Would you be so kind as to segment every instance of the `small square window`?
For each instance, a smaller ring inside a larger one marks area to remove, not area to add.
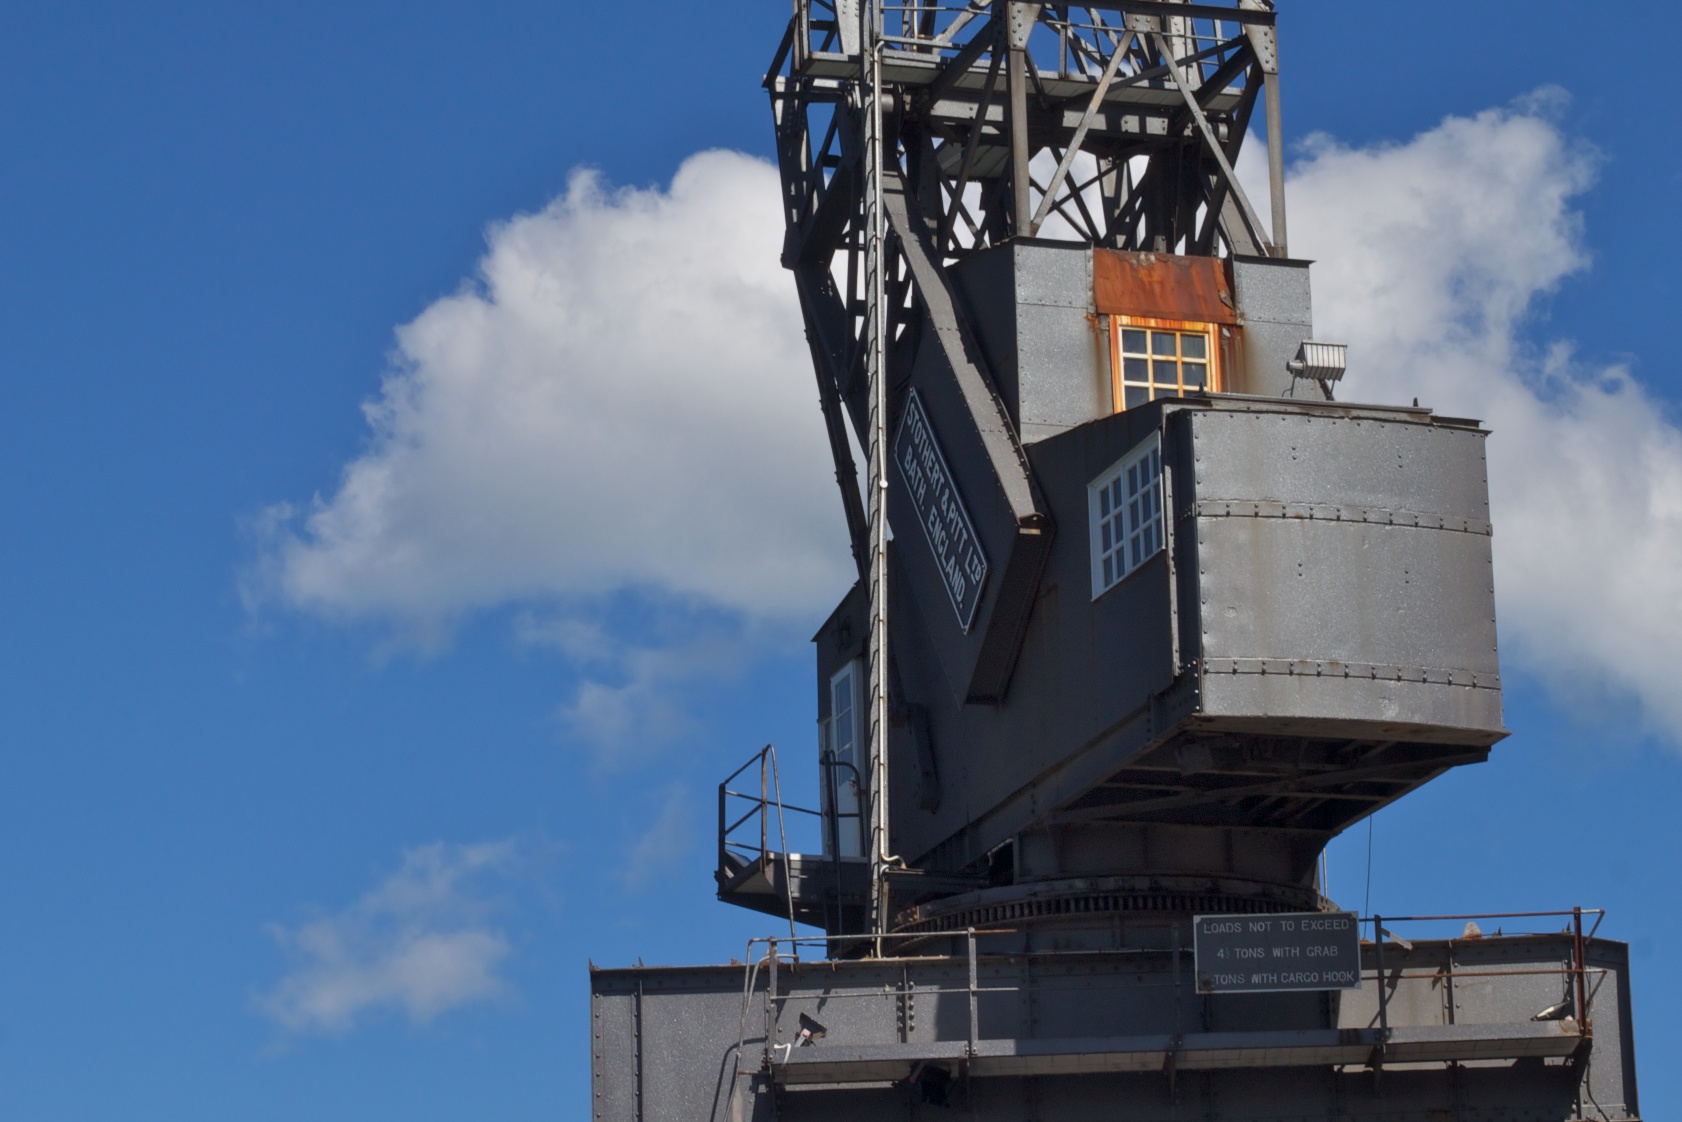
[[[1114,345],[1114,408],[1120,412],[1163,397],[1181,396],[1189,392],[1219,391],[1220,376],[1213,336],[1215,325],[1177,322],[1114,316],[1112,326]]]
[[[1092,593],[1094,600],[1130,574],[1166,545],[1160,439],[1155,433],[1089,484],[1090,537],[1092,557]]]

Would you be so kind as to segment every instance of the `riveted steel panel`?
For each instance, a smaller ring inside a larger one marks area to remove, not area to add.
[[[1293,379],[1286,366],[1301,343],[1313,335],[1308,262],[1236,256],[1231,259],[1233,287],[1243,327],[1243,363],[1226,388],[1234,391],[1263,395],[1279,395],[1290,391]]]
[[[1482,431],[1415,420],[1266,411],[1252,410],[1181,413],[1192,446],[1193,501],[1183,509],[1182,529],[1195,531],[1200,645],[1204,671],[1203,712],[1212,717],[1348,720],[1377,726],[1366,733],[1448,740],[1482,730],[1485,743],[1501,734],[1500,691]]]
[[[1534,1018],[1571,985],[1572,942],[1566,934],[1386,943],[1381,976],[1377,947],[1362,945],[1363,989],[1339,994],[1195,995],[1189,948],[1130,944],[1108,950],[1032,952],[1021,932],[983,936],[972,983],[962,936],[924,943],[919,958],[779,963],[773,992],[768,964],[594,971],[591,980],[594,1019],[624,1027],[596,1038],[593,1117],[602,1122],[742,1122],[862,1119],[943,1106],[985,1120],[1021,1119],[1029,1108],[1045,1117],[1135,1122],[1185,1116],[1264,1120],[1336,1117],[1358,1122],[1453,1115],[1508,1122],[1575,1119],[1579,1086],[1612,1119],[1636,1116],[1625,945],[1598,939],[1587,941],[1593,1035],[1587,1046],[1575,1020]],[[1380,993],[1385,996],[1388,1037],[1377,1013]],[[1372,1078],[1382,1043],[1384,1071]]]
[[[1014,242],[971,255],[954,267],[972,327],[987,359],[989,370],[1024,443],[1040,441],[1111,412],[1107,328],[1093,312],[1093,251],[1085,247],[1054,243]]]
[[[1101,330],[1095,318],[1082,309],[1051,305],[1020,304],[1018,308],[1018,412],[1023,441],[1031,442],[1051,436],[1111,412],[1107,333]]]
[[[1269,407],[1265,402],[1246,407],[1199,411],[1186,415],[1191,425],[1198,501],[1243,499],[1384,509],[1486,520],[1489,516],[1483,446],[1485,431],[1463,425],[1434,422],[1427,412],[1388,411],[1389,417],[1358,409]]]

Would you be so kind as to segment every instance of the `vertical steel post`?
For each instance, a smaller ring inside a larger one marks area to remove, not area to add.
[[[840,836],[840,820],[835,760],[832,752],[826,749],[821,756],[824,790],[827,795],[826,819],[823,824],[826,831],[827,844],[830,855],[833,880],[833,895],[835,906],[833,926],[825,932],[831,934],[845,934],[842,887],[841,858],[839,852]]]
[[[1030,230],[1031,218],[1029,165],[1031,154],[1028,131],[1027,106],[1028,67],[1032,64],[1026,50],[1028,37],[1036,18],[1039,5],[1011,1],[1008,7],[1007,30],[1007,68],[1008,111],[1012,159],[1013,204],[1011,218],[1011,229],[1014,235],[1027,236]]]
[[[1173,927],[1173,982],[1175,997],[1175,1022],[1174,1033],[1177,1043],[1184,1030],[1183,1003],[1182,960],[1183,954],[1180,926],[1176,922]]]
[[[718,796],[718,838],[717,869],[721,872],[727,868],[727,858],[728,848],[726,838],[726,832],[728,825],[727,781],[719,783]]]
[[[972,1059],[976,1054],[979,1035],[978,994],[978,973],[976,931],[973,927],[969,927],[966,932],[968,976],[968,1029],[967,1056]]]
[[[644,1118],[644,1039],[643,1026],[644,982],[640,976],[636,985],[633,1008],[634,1054],[634,1119],[639,1122]]]
[[[1276,256],[1288,257],[1286,215],[1284,153],[1278,74],[1276,70],[1266,76],[1264,87],[1265,110],[1273,251]]]
[[[870,921],[875,940],[874,953],[880,958],[890,919],[886,871],[890,858],[887,741],[888,732],[887,663],[888,657],[887,484],[887,396],[885,370],[886,332],[886,220],[882,205],[883,166],[888,157],[883,140],[880,56],[883,0],[869,0],[861,6],[861,85],[864,98],[865,155],[864,226],[866,253],[865,371],[869,398],[867,442],[867,523],[869,547],[868,610],[869,615],[867,732],[868,736],[868,792],[871,891]]]
[[[765,1065],[768,1070],[774,1057],[777,1018],[776,1013],[776,999],[778,984],[777,972],[778,962],[778,940],[774,937],[768,940],[767,963],[767,982],[765,1016],[765,1042],[764,1047]]]
[[[1385,934],[1380,916],[1373,917],[1375,937],[1376,967],[1378,984],[1379,1018],[1381,1037],[1380,1048],[1388,1036],[1387,1003],[1387,978],[1384,965],[1384,944]]]
[[[1279,70],[1278,38],[1273,26],[1246,25],[1243,32],[1250,43],[1263,78],[1263,93],[1266,123],[1272,234],[1272,256],[1288,257],[1285,200],[1284,146],[1278,84]],[[1239,0],[1239,8],[1252,10],[1271,9],[1270,0]]]
[[[1583,931],[1582,918],[1582,910],[1579,906],[1573,908],[1573,948],[1575,983],[1574,995],[1575,1012],[1580,1032],[1585,1036],[1591,1035],[1591,1022],[1587,1005],[1586,966],[1586,943]]]

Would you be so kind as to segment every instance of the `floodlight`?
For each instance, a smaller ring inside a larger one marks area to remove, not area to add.
[[[1345,371],[1347,362],[1347,344],[1312,341],[1302,341],[1295,358],[1287,363],[1287,368],[1295,377],[1307,378],[1324,383],[1334,382],[1340,379]]]

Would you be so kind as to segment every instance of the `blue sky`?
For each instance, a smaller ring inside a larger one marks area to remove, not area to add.
[[[64,5],[9,11],[0,51],[0,737],[0,1116],[21,1119],[579,1119],[588,1115],[587,963],[727,961],[762,924],[711,900],[709,835],[715,782],[765,741],[783,748],[790,790],[808,789],[813,705],[807,637],[841,591],[835,510],[789,291],[765,259],[764,167],[710,149],[769,156],[769,115],[758,85],[787,4],[753,0],[703,22],[692,5],[272,5]],[[1333,846],[1332,895],[1390,913],[1605,906],[1608,934],[1632,942],[1645,1115],[1682,1108],[1670,1008],[1682,984],[1661,937],[1682,918],[1674,881],[1682,728],[1668,684],[1678,660],[1676,413],[1682,382],[1672,356],[1682,158],[1651,133],[1665,71],[1593,43],[1666,41],[1682,30],[1673,5],[1627,3],[1608,32],[1582,31],[1579,5],[1281,2],[1286,125],[1299,146],[1292,228],[1319,259],[1319,308],[1366,351],[1368,397],[1486,406],[1491,422],[1509,738],[1491,763],[1447,777],[1376,818],[1370,890],[1364,828]],[[1422,205],[1390,242],[1360,223],[1373,175]],[[1397,270],[1383,296],[1358,299],[1354,262]]]

